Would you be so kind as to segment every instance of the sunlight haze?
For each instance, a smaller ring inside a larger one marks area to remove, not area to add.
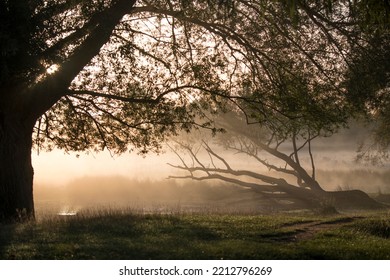
[[[154,180],[161,179],[168,176],[172,170],[166,163],[173,158],[166,154],[158,155],[147,155],[145,158],[134,153],[126,153],[120,156],[111,156],[107,151],[93,154],[81,154],[78,158],[75,153],[71,153],[67,154],[62,151],[55,150],[51,152],[42,152],[38,155],[33,152],[33,158],[35,174],[35,181],[39,184],[58,186],[65,185],[74,178],[86,176],[101,176],[120,175],[137,179],[149,179]]]

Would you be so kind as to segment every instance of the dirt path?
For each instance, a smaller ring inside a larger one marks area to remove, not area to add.
[[[345,225],[350,224],[356,220],[363,218],[361,217],[346,217],[335,220],[322,222],[320,221],[305,222],[289,225],[283,228],[289,231],[284,235],[278,235],[271,239],[275,241],[294,242],[302,241],[303,240],[307,240],[311,238],[316,234],[320,232],[341,227]]]

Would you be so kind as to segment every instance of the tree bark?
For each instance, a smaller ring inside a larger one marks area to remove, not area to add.
[[[85,40],[79,45],[75,42],[77,46],[70,56],[59,64],[59,70],[41,81],[31,84],[23,84],[13,85],[8,88],[0,88],[0,222],[11,222],[34,217],[33,188],[33,170],[31,160],[32,138],[33,128],[36,120],[48,110],[66,94],[72,81],[87,64],[99,53],[102,46],[108,42],[113,31],[125,14],[131,13],[136,0],[120,0],[112,2],[114,4],[99,15],[94,17],[91,23],[87,23],[88,27]]]
[[[0,222],[9,222],[22,221],[34,217],[33,186],[33,169],[31,159],[32,140],[33,122],[22,121],[17,114],[4,113],[0,111]]]

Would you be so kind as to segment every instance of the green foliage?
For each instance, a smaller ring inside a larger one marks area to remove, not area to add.
[[[6,1],[2,0],[0,3],[0,85],[16,83],[18,79],[31,78],[32,73],[39,71],[39,66],[34,58],[37,53],[42,48],[42,43],[37,37],[38,30],[35,27],[38,23],[32,15],[35,7],[38,6],[40,1]]]
[[[388,46],[390,42],[390,34],[376,33],[368,38],[368,46],[365,50],[356,49],[353,57],[352,58],[351,65],[347,74],[346,82],[347,82],[348,95],[355,108],[359,111],[368,111],[367,113],[372,110],[384,111],[383,107],[389,103],[386,92],[387,92],[390,85],[389,75],[390,71],[390,63],[388,58],[390,54]]]
[[[262,14],[257,25],[252,22],[247,28],[247,36],[253,40],[254,46],[261,50],[272,50],[265,53],[260,53],[260,62],[256,71],[251,72],[251,76],[244,76],[240,95],[246,97],[245,101],[240,104],[249,118],[249,122],[258,122],[284,137],[306,133],[329,135],[335,133],[340,127],[345,125],[348,118],[347,108],[343,98],[343,89],[341,76],[346,62],[342,56],[334,56],[334,48],[348,48],[340,37],[336,39],[336,34],[323,34],[321,28],[323,23],[313,22],[311,13],[321,13],[325,18],[324,9],[329,3],[314,5],[307,7],[298,1],[279,1],[282,3],[256,3],[257,11],[261,10]],[[294,20],[288,21],[288,9]],[[326,8],[328,14],[331,8]],[[265,30],[259,26],[266,26]]]
[[[16,84],[24,89],[25,103],[19,107],[38,120],[34,129],[35,147],[51,149],[55,146],[75,151],[108,149],[120,153],[133,148],[143,153],[149,149],[158,150],[163,139],[183,129],[187,131],[194,126],[207,127],[213,132],[217,130],[208,116],[227,109],[232,104],[243,110],[255,121],[282,134],[300,133],[301,129],[332,134],[347,120],[342,79],[347,65],[346,57],[352,44],[358,43],[351,30],[345,27],[351,23],[343,16],[341,24],[334,21],[342,15],[344,4],[321,0],[311,4],[301,1],[183,1],[138,1],[136,10],[132,8],[133,1],[90,0],[86,1],[37,1],[1,2],[1,87],[5,97],[19,91]],[[46,71],[51,67],[57,71]]]
[[[368,225],[385,219],[386,214],[377,213],[380,218],[365,217],[343,225],[343,220],[352,218],[346,217],[327,217],[307,215],[271,215],[267,216],[255,215],[224,215],[212,214],[192,215],[188,214],[168,215],[139,215],[113,210],[80,214],[80,216],[64,218],[47,218],[41,222],[11,225],[0,225],[0,259],[176,259],[345,259],[390,259],[388,236],[379,236],[378,231],[373,232]],[[329,224],[336,226],[324,229],[305,237],[299,237],[303,228],[315,223],[324,225]],[[361,230],[366,223],[366,230]],[[380,232],[386,229],[381,226]]]
[[[360,148],[358,158],[375,164],[382,163],[388,160],[388,153],[390,145],[390,66],[389,58],[390,54],[388,47],[390,43],[390,34],[388,29],[386,30],[376,31],[372,34],[364,34],[367,38],[367,47],[363,50],[359,48],[354,49],[349,69],[346,74],[346,85],[348,101],[351,105],[350,108],[354,115],[359,117],[363,116],[371,127],[371,132],[367,140]]]
[[[354,6],[352,6],[352,11],[354,16],[360,21],[360,25],[362,29],[368,32],[383,31],[387,32],[389,27],[390,21],[390,5],[389,1],[385,0],[375,1],[377,0],[362,0],[360,1],[355,1]]]

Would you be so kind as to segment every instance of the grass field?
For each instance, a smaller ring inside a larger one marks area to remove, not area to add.
[[[35,222],[12,225],[0,225],[0,259],[390,259],[390,212],[347,214],[328,216],[321,216],[310,214],[273,214],[269,215],[198,213],[149,214],[135,213],[125,210],[113,210],[82,211],[75,216],[50,216],[44,217]]]

